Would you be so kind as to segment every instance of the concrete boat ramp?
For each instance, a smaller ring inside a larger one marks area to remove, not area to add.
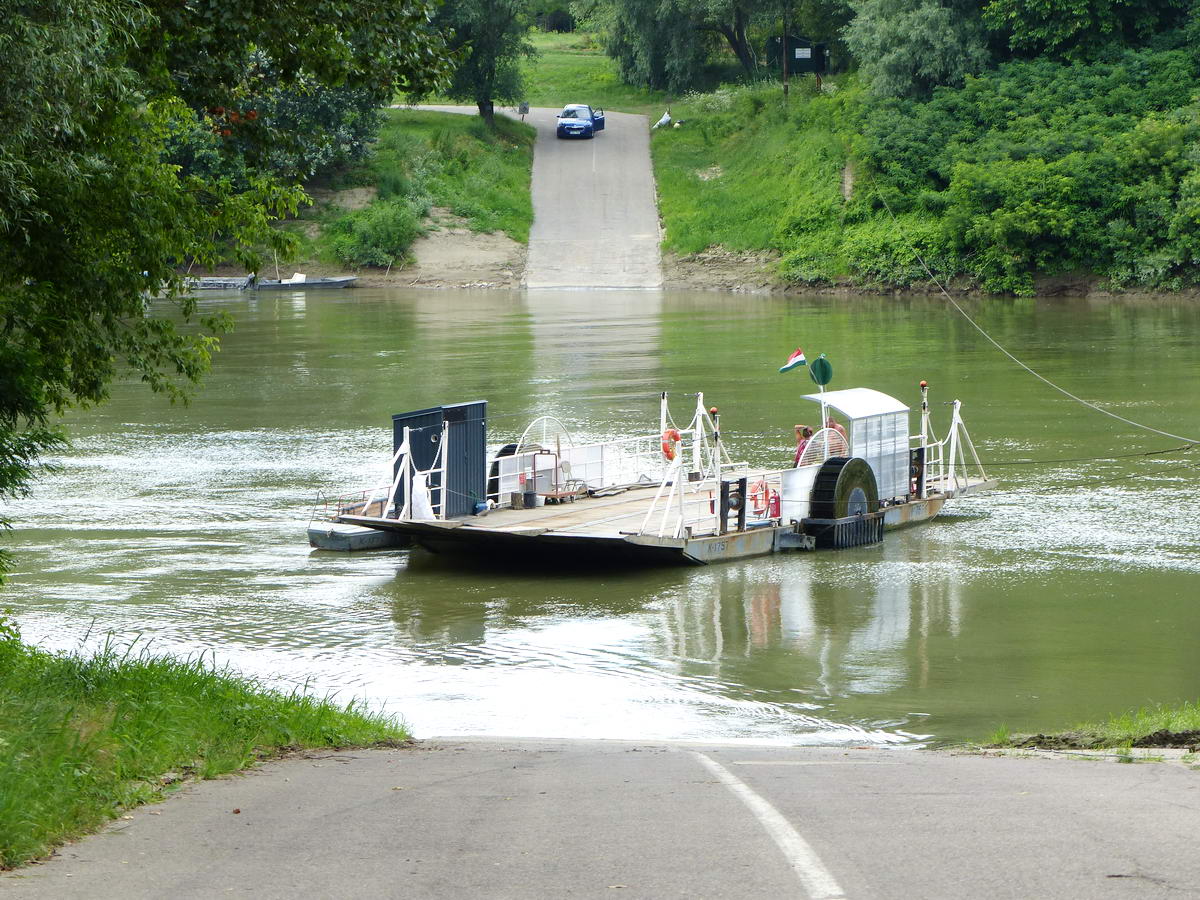
[[[606,129],[590,140],[558,140],[554,132],[560,107],[531,109],[524,120],[537,129],[531,183],[534,213],[523,285],[530,289],[618,289],[633,290],[662,288],[661,247],[661,235],[649,143],[650,126],[646,116],[606,111]],[[477,116],[477,108],[465,106],[421,106],[428,110]],[[516,116],[510,109],[502,114]]]
[[[277,898],[799,898],[1142,898],[1195,896],[1200,872],[1194,829],[1200,818],[1200,773],[1178,764],[1116,764],[1039,758],[994,758],[907,749],[807,748],[625,742],[440,739],[403,749],[319,753],[261,766],[247,774],[194,785],[164,803],[140,808],[99,834],[64,848],[49,862],[0,875],[0,897],[107,900],[236,897]]]

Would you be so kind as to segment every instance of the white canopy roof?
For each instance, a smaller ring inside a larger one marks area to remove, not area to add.
[[[881,414],[907,412],[909,407],[893,397],[869,388],[852,388],[848,389],[803,395],[807,398],[819,403],[823,400],[827,406],[853,420]]]

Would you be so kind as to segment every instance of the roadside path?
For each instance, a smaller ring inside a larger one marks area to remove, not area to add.
[[[1018,898],[1041,897],[1141,898],[1194,896],[1200,873],[1194,838],[1200,817],[1200,774],[1180,765],[964,756],[899,749],[776,748],[607,742],[434,740],[409,749],[331,753],[273,763],[241,776],[196,785],[164,803],[139,809],[103,833],[67,847],[51,862],[0,876],[0,896],[18,898],[157,898],[161,897],[628,898]]]
[[[591,140],[558,140],[555,135],[557,109],[534,108],[525,121],[537,128],[531,186],[534,214],[523,284],[529,288],[600,288],[645,289],[662,287],[659,217],[649,147],[649,123],[645,116],[605,111],[606,128]],[[421,109],[476,115],[473,107],[425,106]]]

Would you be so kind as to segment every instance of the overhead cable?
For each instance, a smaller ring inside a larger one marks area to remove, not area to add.
[[[1194,444],[1200,443],[1200,439],[1180,435],[1162,430],[1127,418],[1103,408],[1080,397],[1051,381],[1021,361],[987,333],[953,298],[931,271],[920,251],[910,241],[910,246],[929,278],[938,288],[942,294],[961,315],[987,340],[1001,352],[1020,367],[1056,391],[1085,406],[1128,425],[1153,433]],[[894,224],[898,225],[898,221],[884,197],[877,192],[876,194],[887,210]]]

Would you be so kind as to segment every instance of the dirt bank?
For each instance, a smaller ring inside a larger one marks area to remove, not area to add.
[[[731,251],[714,245],[698,253],[682,256],[665,251],[663,259],[664,286],[671,289],[741,293],[852,296],[920,296],[940,293],[941,288],[933,282],[915,283],[902,288],[858,283],[849,281],[820,285],[799,285],[783,281],[778,274],[779,254],[769,251]],[[1095,301],[1134,300],[1140,303],[1184,300],[1200,302],[1200,289],[1192,288],[1175,292],[1137,288],[1115,289],[1107,279],[1087,272],[1038,277],[1034,279],[1035,296],[1087,299]],[[963,277],[949,280],[944,286],[955,296],[988,296],[974,280]]]
[[[259,274],[266,278],[287,277],[299,271],[311,277],[353,274],[358,276],[357,287],[487,288],[513,289],[520,287],[525,265],[526,248],[500,232],[489,234],[470,232],[464,220],[445,209],[435,208],[427,222],[427,233],[416,241],[410,251],[410,259],[390,268],[364,267],[359,269],[327,263],[314,259],[304,259],[276,264],[268,261]],[[244,270],[234,266],[222,266],[212,270],[193,270],[188,273],[193,276],[207,275],[228,276],[245,274]],[[370,200],[370,194],[363,193],[352,199],[363,206]],[[345,199],[342,195],[351,192],[339,192],[338,201]],[[319,228],[316,222],[306,222],[313,228]],[[339,201],[338,206],[354,208]]]
[[[393,272],[390,283],[433,288],[516,288],[520,286],[525,267],[526,247],[499,232],[490,234],[474,233],[467,228],[464,220],[443,209],[435,209],[431,218],[430,230],[415,242],[411,252],[414,259],[399,272]]]
[[[389,269],[369,267],[354,270],[309,259],[279,264],[279,274],[286,277],[297,271],[315,277],[353,273],[359,276],[359,287],[388,287],[518,289],[522,285],[528,249],[501,233],[484,234],[471,232],[463,219],[442,208],[434,208],[427,224],[429,230],[411,247],[410,260]],[[863,296],[870,295],[927,295],[940,291],[935,284],[914,284],[902,289],[849,283],[826,285],[797,285],[784,282],[777,274],[778,255],[768,251],[732,251],[712,246],[698,253],[682,256],[664,251],[662,263],[665,289],[731,293]],[[1115,292],[1103,278],[1087,275],[1063,275],[1037,279],[1036,294],[1040,297],[1070,297],[1097,300],[1136,299],[1140,302],[1163,298],[1200,300],[1200,290],[1171,293],[1132,290]],[[335,204],[349,209],[370,202],[370,189],[338,193]],[[957,296],[982,295],[977,285],[958,279],[948,287]],[[193,271],[189,274],[239,275],[245,272],[234,267],[221,267],[210,272]],[[277,277],[273,265],[267,264],[262,273],[264,277]]]
[[[730,251],[720,247],[711,247],[698,253],[682,256],[667,252],[663,256],[664,287],[671,289],[716,291],[740,293],[775,293],[795,289],[779,279],[776,273],[778,255],[770,252]]]
[[[1055,734],[1014,734],[1004,746],[1018,748],[1034,748],[1064,750],[1077,749],[1092,749],[1112,746],[1112,741],[1094,732],[1069,731]],[[1188,750],[1193,753],[1200,752],[1200,730],[1178,731],[1160,730],[1133,740],[1129,746],[1140,748],[1176,748]]]

